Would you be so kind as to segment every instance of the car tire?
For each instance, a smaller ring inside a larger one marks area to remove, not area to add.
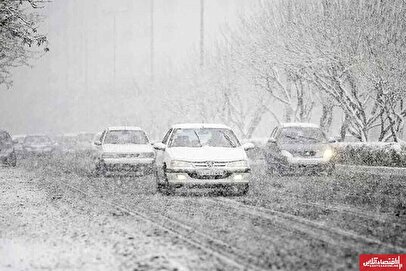
[[[106,169],[99,163],[98,163],[95,165],[94,174],[96,177],[102,177],[106,176]]]
[[[241,196],[244,196],[248,194],[249,190],[249,184],[246,184],[239,188],[238,194]]]
[[[332,176],[334,174],[335,170],[335,166],[333,165],[331,166],[328,168],[327,167],[326,174],[328,176]]]
[[[275,176],[280,176],[281,174],[280,170],[277,168],[276,164],[268,164],[266,170],[268,175]]]
[[[18,166],[17,165],[17,158],[15,152],[13,152],[8,159],[8,161],[7,161],[9,166],[14,167]]]

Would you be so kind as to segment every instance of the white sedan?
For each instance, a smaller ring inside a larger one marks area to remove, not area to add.
[[[158,191],[170,193],[176,188],[184,186],[189,187],[213,187],[238,189],[240,194],[244,194],[248,192],[251,171],[245,151],[255,146],[251,143],[247,143],[242,146],[234,133],[229,127],[219,124],[179,124],[171,127],[163,139],[162,143],[155,143],[154,146],[158,151],[156,173],[155,171]]]
[[[155,156],[154,150],[145,133],[141,128],[135,127],[109,127],[101,135],[100,140],[96,140],[94,143],[97,149],[96,162],[96,174],[104,174],[108,172],[119,172],[117,171],[134,172],[144,174],[151,173],[154,166]]]

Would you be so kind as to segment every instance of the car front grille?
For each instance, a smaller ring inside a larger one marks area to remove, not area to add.
[[[136,153],[130,153],[126,154],[118,154],[117,157],[122,158],[135,158],[140,156],[140,154]]]
[[[317,152],[312,150],[310,151],[301,151],[296,153],[297,156],[304,157],[315,157],[317,153]]]
[[[198,169],[215,168],[223,168],[227,166],[227,162],[219,162],[209,161],[206,161],[202,162],[193,162],[193,166]]]

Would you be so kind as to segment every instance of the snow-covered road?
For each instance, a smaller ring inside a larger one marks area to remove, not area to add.
[[[43,161],[32,163],[28,161],[16,169],[4,168],[0,169],[1,203],[2,208],[0,230],[0,269],[39,269],[44,267],[52,269],[159,270],[245,270],[267,270],[271,269],[300,270],[357,269],[359,253],[406,252],[406,231],[404,205],[405,186],[399,181],[380,187],[389,178],[368,175],[302,176],[279,177],[266,175],[260,168],[254,170],[254,177],[249,195],[242,197],[206,191],[191,191],[181,190],[172,196],[164,196],[156,192],[153,176],[137,177],[96,177],[75,172],[64,172]],[[391,190],[391,197],[385,197],[384,186]]]

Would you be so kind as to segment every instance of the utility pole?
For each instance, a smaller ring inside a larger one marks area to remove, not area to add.
[[[113,17],[113,90],[116,91],[116,86],[117,68],[117,39],[118,41],[117,32],[117,17],[120,13],[124,13],[129,11],[127,10],[119,10],[115,11],[110,11],[104,12],[105,14],[110,15]]]
[[[154,0],[150,0],[150,36],[150,77],[151,87],[154,81]]]
[[[116,91],[116,77],[117,69],[116,64],[117,52],[117,22],[116,13],[114,13],[113,16],[113,90]]]
[[[204,64],[204,0],[200,0],[200,67],[203,68]]]

